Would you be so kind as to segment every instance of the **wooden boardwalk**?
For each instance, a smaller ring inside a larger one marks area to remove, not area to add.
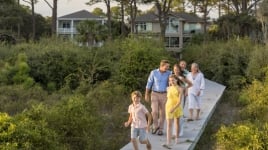
[[[225,86],[209,80],[206,80],[206,88],[204,92],[204,94],[202,98],[202,103],[200,119],[201,120],[189,122],[184,121],[183,129],[184,131],[184,135],[179,138],[180,142],[179,144],[174,144],[172,145],[172,149],[177,150],[193,150],[195,146],[203,132],[217,105],[217,104],[221,97],[225,89]],[[166,137],[165,132],[163,136],[153,135],[150,133],[148,133],[148,137],[152,145],[152,150],[166,150],[162,146],[166,141]],[[128,144],[124,146],[121,150],[133,150],[132,144],[128,142]],[[139,145],[139,149],[142,150],[146,150],[145,145]],[[185,116],[188,116],[187,104],[186,104],[184,112],[185,112]],[[186,121],[186,118],[182,119]]]

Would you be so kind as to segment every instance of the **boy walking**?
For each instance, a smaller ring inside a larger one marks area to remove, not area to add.
[[[127,122],[125,122],[125,127],[128,127],[131,123],[131,141],[133,145],[134,149],[134,150],[138,150],[138,144],[136,139],[139,135],[139,140],[141,144],[146,144],[146,146],[147,150],[151,150],[151,145],[147,137],[146,136],[146,132],[149,132],[151,122],[152,118],[151,114],[149,112],[144,105],[143,106],[140,102],[142,95],[140,91],[135,91],[131,93],[132,104],[129,106],[128,113],[130,114]],[[148,117],[148,121],[146,120],[146,116]]]

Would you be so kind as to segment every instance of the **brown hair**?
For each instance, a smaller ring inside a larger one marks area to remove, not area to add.
[[[173,78],[177,80],[179,80],[179,79],[175,74],[171,74],[169,77],[169,78]]]
[[[164,64],[169,64],[169,61],[167,60],[161,60],[160,65],[161,66],[166,65]]]
[[[136,96],[141,98],[142,97],[142,93],[140,91],[136,90],[137,91],[133,91],[131,94],[131,97],[135,96],[136,94]]]

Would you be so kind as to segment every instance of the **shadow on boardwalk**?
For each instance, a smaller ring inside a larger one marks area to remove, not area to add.
[[[225,89],[225,86],[209,80],[206,80],[206,88],[204,92],[204,95],[202,99],[202,104],[200,120],[196,121],[188,122],[184,122],[184,132],[183,136],[179,138],[180,142],[180,144],[173,144],[172,149],[179,150],[190,150],[194,149],[195,146],[203,132],[217,105],[217,104],[221,97]],[[163,136],[153,135],[150,132],[148,135],[150,141],[152,145],[152,150],[162,150],[166,149],[162,147],[162,144],[165,143],[166,139],[166,135],[164,134]],[[130,143],[129,143],[120,150],[133,150],[132,144]],[[140,149],[141,150],[146,150],[145,145],[139,145]],[[185,112],[185,116],[188,116],[187,105],[186,106],[184,112]]]

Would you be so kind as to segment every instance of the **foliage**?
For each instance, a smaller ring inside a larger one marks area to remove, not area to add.
[[[230,88],[241,88],[246,82],[245,73],[246,75],[246,70],[249,60],[251,52],[255,47],[248,39],[234,39],[227,41],[221,41],[207,42],[200,44],[195,44],[187,46],[184,50],[185,52],[183,55],[187,62],[190,63],[195,62],[199,63],[201,71],[205,74],[206,78],[211,79],[218,82],[228,86]]]
[[[247,14],[230,14],[222,16],[217,20],[218,29],[218,33],[214,33],[218,36],[215,36],[220,39],[231,39],[238,36],[243,37],[254,37],[251,35],[256,35],[257,33],[261,31],[260,26],[258,22],[255,17],[252,16]]]
[[[101,16],[105,16],[105,12],[104,14],[103,9],[97,7],[95,8],[94,9],[92,12],[94,15]]]
[[[108,37],[107,32],[108,31],[105,25],[102,25],[101,23],[94,21],[89,20],[85,20],[85,21],[80,22],[77,27],[77,31],[79,32],[78,38],[78,42],[86,43],[90,46],[96,46],[94,45],[98,43],[96,42],[100,42],[103,41]]]
[[[267,142],[268,138],[267,134],[268,130],[268,124],[266,123],[261,125],[261,128],[257,128],[257,126],[249,123],[245,123],[247,124],[236,124],[229,127],[227,127],[223,126],[217,134],[216,136],[217,138],[217,148],[223,150],[228,150],[232,149],[239,150],[247,150],[254,149],[258,150],[265,149],[268,147]]]
[[[47,127],[47,123],[43,120],[42,119],[38,120],[39,119],[32,118],[23,113],[15,117],[10,117],[6,114],[4,113],[0,113],[0,142],[1,140],[0,148],[3,149],[60,149],[60,148],[55,132]]]
[[[249,62],[248,67],[246,71],[246,74],[248,78],[252,80],[253,79],[257,79],[261,81],[264,81],[265,79],[265,74],[267,71],[268,59],[268,47],[259,46],[258,48],[257,46],[251,54],[250,58],[251,58]]]
[[[34,85],[34,80],[29,76],[30,68],[27,63],[27,57],[26,55],[22,53],[23,54],[19,54],[15,63],[13,66],[8,63],[5,63],[1,70],[0,75],[1,78],[0,81],[3,84],[21,84],[28,88]]]
[[[119,69],[117,81],[122,84],[126,87],[131,90],[140,89],[145,89],[146,82],[149,75],[150,71],[156,68],[158,68],[158,64],[159,64],[161,59],[173,60],[172,58],[168,56],[161,44],[157,43],[157,41],[153,41],[146,39],[128,39],[130,40],[125,40],[122,44],[122,49],[126,50],[125,51],[125,54],[121,57],[120,62]],[[172,60],[171,63],[172,65]]]
[[[256,120],[265,122],[266,121],[267,123],[268,109],[268,101],[267,103],[268,88],[267,84],[268,82],[267,77],[266,75],[266,80],[262,82],[258,81],[255,81],[249,86],[242,91],[240,98],[240,102],[245,105],[241,111],[241,115],[249,120],[255,121]]]

